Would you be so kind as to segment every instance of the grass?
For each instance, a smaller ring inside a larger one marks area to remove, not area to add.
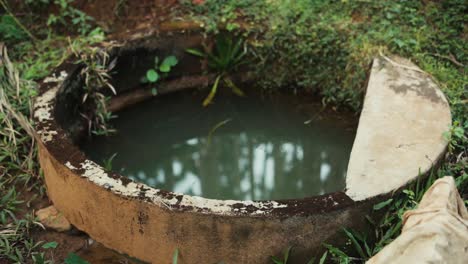
[[[39,196],[44,195],[44,188],[39,175],[38,166],[36,157],[35,140],[32,134],[30,122],[32,104],[31,100],[36,93],[34,83],[20,78],[20,74],[10,61],[5,47],[0,44],[0,124],[2,128],[0,132],[0,197],[2,197],[0,201],[0,259],[5,258],[15,263],[24,263],[28,260],[39,259],[41,255],[37,250],[40,244],[32,240],[29,235],[32,228],[41,226],[34,218],[30,212],[19,218],[20,208],[27,201],[23,201],[20,197],[20,190],[28,190],[33,191]]]
[[[398,54],[409,58],[432,76],[446,95],[451,107],[453,123],[444,136],[451,144],[444,164],[427,179],[419,181],[403,192],[382,203],[375,205],[374,209],[385,216],[379,221],[368,218],[374,228],[367,235],[351,230],[343,230],[343,236],[348,237],[348,246],[326,245],[327,253],[317,257],[315,262],[362,263],[392,241],[400,234],[403,211],[415,208],[430,184],[439,177],[447,175],[454,176],[460,193],[465,199],[468,193],[467,154],[468,109],[467,42],[467,7],[464,0],[428,1],[350,1],[309,1],[207,0],[201,5],[194,5],[189,1],[183,1],[189,16],[203,24],[207,33],[230,32],[245,39],[259,78],[258,85],[272,89],[285,86],[306,90],[322,95],[324,103],[359,111],[368,68],[372,57],[382,54]],[[0,259],[15,263],[50,263],[43,254],[45,250],[54,250],[51,246],[31,239],[30,232],[41,227],[30,213],[20,212],[33,200],[44,195],[44,188],[36,157],[35,141],[30,132],[32,98],[37,94],[36,81],[46,76],[70,54],[99,54],[97,49],[85,51],[87,46],[105,41],[102,31],[92,29],[93,19],[77,9],[67,1],[25,1],[23,10],[38,10],[22,17],[17,16],[16,10],[8,5],[9,1],[1,0],[0,4],[8,9],[0,18],[0,38],[9,46],[11,62],[2,47],[0,61]],[[89,65],[93,83],[87,86],[91,97],[98,106],[104,107],[106,99],[93,92],[96,86],[107,86],[106,68],[110,63],[102,53],[100,58],[77,56]],[[107,131],[106,121],[113,116],[101,108],[103,115],[92,121],[94,131]],[[57,5],[59,13],[48,13],[44,11],[48,5]],[[33,192],[37,195],[25,202],[22,197],[25,191]],[[116,12],[131,5],[128,1],[119,1]],[[288,253],[284,257],[273,259],[278,263],[287,263]],[[64,36],[60,32],[73,27],[73,32]],[[77,263],[76,257],[73,253],[67,263]],[[174,258],[177,263],[178,250]]]
[[[29,34],[20,34],[24,31],[24,26],[15,20],[8,19],[4,20],[2,15],[0,26],[1,39],[6,40],[11,47],[11,60],[4,43],[0,43],[0,198],[0,261],[6,260],[10,263],[52,263],[52,260],[46,260],[45,251],[54,249],[49,242],[45,244],[41,241],[34,241],[31,237],[31,232],[44,227],[37,222],[31,211],[30,204],[45,195],[45,191],[37,160],[36,144],[31,125],[32,102],[37,93],[37,85],[36,81],[48,75],[52,69],[77,50],[83,50],[83,46],[104,41],[95,31],[85,36],[80,36],[75,39],[61,36],[51,33],[44,34],[41,39],[36,38],[33,43]],[[27,200],[23,200],[23,193],[35,193]],[[78,263],[72,259],[70,263]],[[13,38],[11,33],[15,33]]]

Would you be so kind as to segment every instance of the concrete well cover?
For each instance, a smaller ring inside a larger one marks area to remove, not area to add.
[[[373,205],[387,194],[404,186],[421,174],[425,174],[442,157],[447,145],[441,134],[448,130],[451,120],[449,106],[443,94],[429,76],[408,61],[396,57],[392,59],[380,58],[374,60],[360,121],[349,164],[346,191],[301,199],[274,201],[241,201],[208,199],[155,189],[104,169],[83,154],[56,120],[56,96],[60,91],[66,78],[72,78],[75,65],[67,61],[42,83],[40,96],[36,99],[34,115],[39,142],[39,160],[45,176],[48,194],[57,209],[61,211],[72,224],[106,246],[139,259],[153,263],[169,263],[175,250],[179,249],[179,263],[270,263],[270,255],[280,255],[288,246],[294,246],[294,258],[300,261],[308,260],[323,250],[321,243],[337,238],[342,227],[362,228],[365,222],[365,215],[371,212]]]

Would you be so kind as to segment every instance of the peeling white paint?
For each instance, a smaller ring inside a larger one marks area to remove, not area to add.
[[[53,99],[54,100],[59,88],[59,86],[57,86],[49,90],[40,96],[37,97],[35,101],[34,108],[34,117],[40,122],[46,121],[48,120],[52,120]]]
[[[126,185],[119,179],[111,178],[105,170],[100,165],[88,159],[81,163],[79,168],[74,167],[69,161],[64,164],[73,171],[83,170],[82,176],[87,178],[94,183],[104,188],[111,190],[115,193],[132,198],[141,197],[143,189],[144,197],[149,199],[156,204],[163,205],[167,207],[176,206],[188,208],[193,208],[193,211],[205,211],[210,213],[223,214],[229,214],[233,212],[249,213],[248,209],[251,205],[258,209],[250,214],[255,215],[265,215],[269,210],[288,207],[287,205],[273,201],[260,202],[248,201],[224,200],[209,199],[201,197],[185,195],[178,193],[172,193],[173,197],[169,199],[160,195],[162,191],[148,186],[142,183],[130,182]],[[232,205],[238,205],[243,204],[240,208],[233,209]]]
[[[43,82],[45,83],[58,82],[63,82],[66,78],[68,75],[65,71],[61,71],[59,76],[58,77],[54,74],[45,78]]]
[[[72,170],[76,170],[77,168],[72,165],[68,160],[65,164],[65,166]]]
[[[52,141],[54,138],[54,136],[58,134],[57,131],[51,130],[45,123],[53,120],[53,103],[59,88],[59,84],[57,86],[49,90],[40,96],[37,97],[34,104],[34,112],[33,116],[38,122],[43,124],[43,128],[36,131],[40,137],[42,142],[44,143]]]
[[[56,131],[41,131],[37,133],[40,135],[41,141],[45,143],[48,142],[52,141],[54,136],[58,134]]]

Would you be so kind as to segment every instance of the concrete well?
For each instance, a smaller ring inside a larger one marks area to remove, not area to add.
[[[404,187],[420,175],[424,175],[442,158],[448,143],[441,136],[450,127],[451,117],[448,104],[443,94],[429,76],[407,60],[394,58],[376,58],[373,63],[362,113],[348,168],[346,191],[299,199],[271,201],[243,201],[206,199],[153,188],[106,170],[85,156],[74,142],[75,136],[69,131],[72,126],[74,98],[70,90],[79,89],[79,82],[74,82],[79,74],[79,66],[66,62],[42,82],[39,95],[35,103],[34,115],[39,143],[40,164],[44,172],[48,195],[55,205],[72,224],[106,246],[139,259],[153,263],[169,263],[175,250],[179,250],[179,263],[270,263],[270,255],[280,255],[289,245],[294,247],[292,258],[300,263],[320,254],[323,242],[335,241],[342,227],[364,228],[366,214],[370,214],[375,203],[387,198],[389,194]]]

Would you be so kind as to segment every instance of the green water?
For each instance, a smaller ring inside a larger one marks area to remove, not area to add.
[[[314,103],[296,101],[290,97],[277,97],[273,99],[262,99],[253,96],[245,98],[218,95],[213,104],[205,108],[201,106],[202,97],[178,94],[161,97],[117,113],[119,117],[112,122],[119,133],[108,137],[93,137],[83,144],[82,148],[89,157],[99,163],[117,153],[112,162],[112,169],[121,174],[156,188],[215,199],[256,200],[299,198],[343,190],[345,186],[345,174],[355,132],[352,126],[345,125],[336,118],[327,118],[327,114],[318,114],[322,109]]]

